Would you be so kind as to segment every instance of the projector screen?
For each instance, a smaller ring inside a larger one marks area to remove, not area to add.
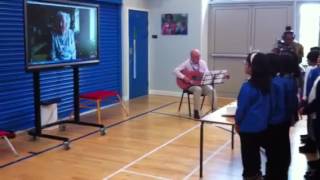
[[[49,1],[27,0],[25,2],[25,52],[26,56],[25,60],[26,70],[36,70],[78,65],[90,64],[99,62],[99,35],[98,14],[99,10],[97,5],[90,4],[76,3],[68,1]]]

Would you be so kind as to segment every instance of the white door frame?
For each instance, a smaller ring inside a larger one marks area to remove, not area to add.
[[[129,74],[129,10],[144,11],[148,13],[148,22],[150,22],[150,12],[148,9],[131,7],[123,7],[122,10],[122,60],[122,95],[124,100],[129,100],[129,83],[130,79]],[[150,38],[149,34],[150,30],[149,23],[148,24],[148,70],[148,81],[150,81]]]

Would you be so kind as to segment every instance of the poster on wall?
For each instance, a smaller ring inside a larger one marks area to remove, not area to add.
[[[188,14],[162,14],[161,21],[161,27],[162,35],[187,35],[188,33]]]

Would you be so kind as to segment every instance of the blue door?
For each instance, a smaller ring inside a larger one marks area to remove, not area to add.
[[[148,13],[143,11],[129,10],[129,69],[130,83],[129,87],[130,87],[129,97],[130,99],[146,95],[148,94]]]

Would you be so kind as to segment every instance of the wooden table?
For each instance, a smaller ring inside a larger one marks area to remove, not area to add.
[[[209,123],[225,125],[230,125],[231,127],[231,148],[234,149],[234,141],[235,127],[235,123],[234,116],[224,116],[231,113],[227,113],[227,108],[236,106],[236,102],[233,102],[213,112],[208,114],[200,119],[199,121],[201,122],[200,133],[200,178],[202,178],[203,174],[203,139],[204,127],[204,123]]]

